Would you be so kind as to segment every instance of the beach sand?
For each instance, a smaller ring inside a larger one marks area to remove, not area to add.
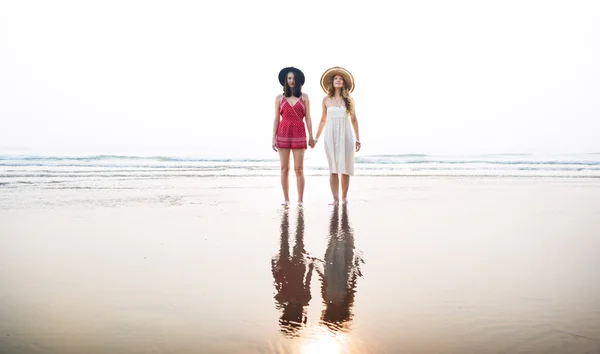
[[[282,199],[278,177],[238,177],[129,181],[77,189],[25,188],[0,188],[0,353],[376,353],[600,353],[600,179],[554,178],[352,177],[348,207],[330,207],[328,177],[308,176],[304,208],[295,207],[295,178],[291,176],[292,205],[286,212],[279,204]]]

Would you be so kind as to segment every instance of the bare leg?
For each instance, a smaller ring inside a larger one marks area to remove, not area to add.
[[[280,161],[281,171],[281,184],[284,196],[284,203],[285,205],[289,204],[289,181],[290,159],[290,149],[284,148],[279,148]]]
[[[332,193],[334,199],[332,204],[337,204],[339,201],[339,179],[338,174],[330,174],[330,185]]]
[[[347,202],[347,196],[349,188],[350,178],[350,176],[346,174],[342,174],[341,180],[342,192],[342,200],[345,205]]]
[[[303,170],[303,166],[305,150],[303,149],[293,149],[292,151],[294,158],[294,168],[296,176],[297,183],[298,199],[298,204],[302,206],[303,200],[303,196],[305,183],[305,179]]]

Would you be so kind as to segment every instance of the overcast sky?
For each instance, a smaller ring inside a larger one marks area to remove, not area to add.
[[[303,91],[309,95],[315,133],[320,118],[323,93],[318,82],[323,71],[332,66],[343,66],[353,73],[356,83],[355,97],[363,147],[361,154],[398,153],[600,152],[600,1],[482,1],[145,1],[24,1],[0,0],[0,153],[61,151],[65,153],[148,153],[195,155],[210,153],[276,157],[270,148],[275,96],[282,91],[276,76],[282,67],[293,65],[303,70],[307,79]]]

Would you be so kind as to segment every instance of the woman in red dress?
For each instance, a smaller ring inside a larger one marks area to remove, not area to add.
[[[303,169],[304,154],[307,148],[306,127],[309,134],[308,145],[314,146],[314,141],[312,133],[312,122],[310,114],[310,104],[308,95],[302,92],[302,87],[305,81],[304,74],[299,69],[292,67],[286,67],[279,72],[279,81],[283,88],[284,93],[277,96],[275,103],[275,118],[273,128],[272,149],[279,152],[281,169],[281,181],[284,197],[284,205],[289,206],[289,185],[290,151],[294,158],[294,168],[297,182],[298,200],[298,205],[302,206],[305,181]]]

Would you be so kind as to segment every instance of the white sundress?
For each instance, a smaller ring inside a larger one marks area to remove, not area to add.
[[[354,158],[355,144],[349,117],[346,112],[346,106],[329,106],[327,109],[327,120],[324,133],[324,146],[331,174],[341,174],[354,175]]]

